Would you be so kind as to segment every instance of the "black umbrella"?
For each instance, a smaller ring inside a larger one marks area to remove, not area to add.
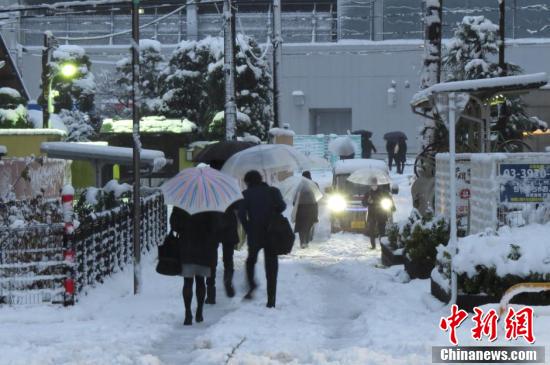
[[[384,134],[383,138],[387,141],[396,141],[403,140],[401,139],[407,140],[407,137],[405,133],[400,131],[392,131],[394,132],[389,132],[385,134]]]
[[[361,129],[362,130],[357,130],[352,132],[352,134],[366,136],[366,138],[371,138],[372,136],[372,132],[367,130]]]
[[[204,163],[217,165],[221,168],[224,162],[236,153],[256,145],[252,142],[234,141],[221,141],[207,146],[200,152],[194,157],[193,162],[198,163]],[[218,166],[211,166],[215,168]]]

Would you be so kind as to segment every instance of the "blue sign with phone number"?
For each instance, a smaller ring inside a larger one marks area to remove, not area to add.
[[[509,178],[501,184],[500,189],[500,201],[503,203],[541,203],[546,200],[550,200],[550,164],[499,164],[499,173],[501,178]]]

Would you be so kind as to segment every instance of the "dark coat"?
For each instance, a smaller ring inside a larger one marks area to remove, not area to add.
[[[303,189],[300,195],[300,199],[294,204],[298,204],[296,214],[294,232],[300,232],[302,231],[309,232],[314,223],[318,222],[318,206],[313,193],[307,189]]]
[[[383,210],[381,206],[381,199],[386,198],[392,199],[390,193],[382,190],[381,191],[380,186],[376,191],[370,190],[365,194],[362,200],[362,205],[368,208],[367,215],[367,232],[371,237],[377,235],[376,233],[378,230],[378,234],[383,234],[385,230],[385,226],[390,214],[389,212]]]
[[[238,233],[238,221],[237,219],[238,203],[235,203],[227,209],[223,215],[221,220],[221,224],[219,232],[218,241],[227,244],[232,244],[236,245],[240,241]]]
[[[267,229],[272,216],[276,213],[281,213],[285,210],[286,205],[279,190],[275,187],[271,187],[264,183],[258,185],[254,185],[243,191],[244,200],[240,203],[239,212],[239,218],[248,236],[248,245],[261,248],[265,246],[265,242],[267,238]]]
[[[180,260],[182,264],[195,264],[203,266],[211,266],[216,259],[216,252],[218,244],[219,231],[222,213],[208,212],[190,215],[181,209],[174,207],[170,219],[170,223],[172,230],[178,234],[180,245]]]
[[[370,138],[366,138],[365,135],[362,139],[362,158],[370,158],[372,154],[372,152],[377,152],[375,147]]]
[[[396,156],[398,161],[406,161],[407,145],[406,141],[404,139],[400,139],[398,143],[398,151],[397,156]]]

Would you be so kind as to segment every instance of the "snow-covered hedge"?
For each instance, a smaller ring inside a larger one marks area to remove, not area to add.
[[[499,297],[511,286],[523,282],[550,282],[550,245],[548,245],[547,238],[550,234],[550,224],[533,224],[523,227],[515,228],[503,227],[497,232],[488,232],[483,234],[473,235],[460,239],[458,252],[454,259],[454,266],[458,276],[458,286],[460,291],[466,294],[486,294]],[[432,278],[438,282],[443,288],[448,288],[448,282],[450,278],[450,254],[446,247],[438,246],[437,267],[432,274]]]
[[[101,189],[93,187],[89,187],[82,190],[77,193],[77,198],[74,210],[77,215],[80,219],[87,217],[95,213],[101,212],[113,209],[129,203],[131,201],[132,193],[132,187],[128,183],[120,184],[115,180],[111,180]]]
[[[0,128],[31,128],[32,124],[29,119],[27,109],[25,105],[26,101],[23,99],[18,91],[12,88],[6,87],[0,87]]]

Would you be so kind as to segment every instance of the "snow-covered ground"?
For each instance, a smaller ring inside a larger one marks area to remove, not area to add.
[[[303,250],[296,247],[291,255],[280,258],[277,309],[266,309],[263,259],[257,266],[257,274],[262,283],[254,300],[247,302],[240,300],[246,288],[243,267],[247,252],[240,250],[235,256],[237,297],[230,299],[225,297],[221,283],[218,288],[218,304],[205,307],[205,322],[188,327],[182,326],[184,310],[181,295],[182,279],[159,276],[155,271],[155,251],[143,258],[144,287],[141,295],[133,296],[131,268],[114,276],[103,285],[91,290],[73,307],[65,308],[53,306],[33,307],[0,307],[0,364],[136,364],[145,365],[180,364],[431,364],[431,346],[448,345],[447,334],[438,329],[439,318],[450,314],[448,307],[430,296],[429,280],[409,280],[402,267],[380,268],[380,250],[370,250],[367,239],[362,235],[342,233],[331,236],[327,241],[318,240]],[[538,345],[548,345],[550,341],[550,309],[536,308],[535,331]],[[406,175],[394,177],[401,187],[396,200],[398,207],[396,214],[399,219],[406,218],[411,208],[409,179]],[[469,345],[489,344],[476,342],[470,339],[471,320],[467,320],[459,330],[458,337],[461,344]],[[330,181],[330,174],[315,174],[321,185]],[[503,340],[502,326],[497,344],[510,344]],[[223,276],[220,262],[218,278]],[[525,345],[521,340],[510,345]]]

